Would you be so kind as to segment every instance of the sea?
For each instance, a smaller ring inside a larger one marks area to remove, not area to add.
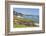
[[[34,22],[39,23],[39,16],[24,16],[24,18],[28,19],[32,19]]]

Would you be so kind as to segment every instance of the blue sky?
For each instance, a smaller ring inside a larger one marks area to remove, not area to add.
[[[31,15],[39,15],[39,9],[31,8],[14,8],[12,9],[19,13]]]

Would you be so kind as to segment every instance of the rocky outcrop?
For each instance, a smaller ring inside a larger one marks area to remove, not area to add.
[[[24,14],[16,12],[17,11],[13,11],[13,15],[18,16],[24,17],[23,16]]]

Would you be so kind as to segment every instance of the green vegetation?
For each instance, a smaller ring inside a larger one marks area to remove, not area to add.
[[[17,24],[14,24],[14,28],[21,28],[28,27],[32,27],[34,26],[29,26]]]
[[[14,22],[13,20],[14,26],[13,24],[14,28],[18,28],[29,27],[34,27],[35,25],[34,26],[34,21],[32,19],[20,18],[14,17]]]

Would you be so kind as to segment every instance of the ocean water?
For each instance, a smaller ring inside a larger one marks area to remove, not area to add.
[[[39,16],[24,16],[24,18],[28,19],[32,19],[34,22],[39,23]]]

